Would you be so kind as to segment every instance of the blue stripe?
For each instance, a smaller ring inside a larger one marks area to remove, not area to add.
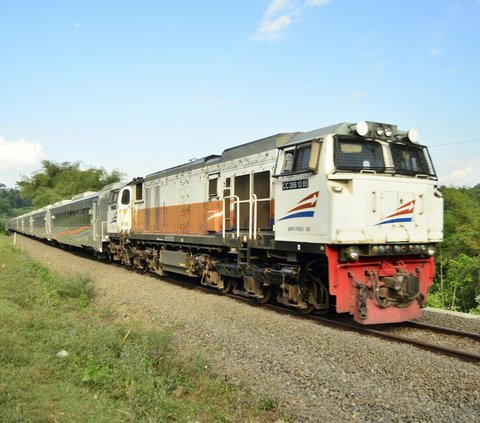
[[[409,218],[399,218],[393,219],[378,223],[376,226],[381,225],[393,223],[404,222],[412,222],[412,218],[411,217]]]
[[[289,215],[277,220],[280,221],[288,219],[306,217],[313,217],[314,215],[314,211],[304,211]]]

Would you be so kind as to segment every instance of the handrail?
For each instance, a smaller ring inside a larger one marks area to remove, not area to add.
[[[223,211],[222,216],[222,229],[223,239],[226,235],[226,220],[225,199],[233,199],[237,206],[236,209],[236,234],[238,239],[240,236],[240,205],[248,202],[249,208],[248,239],[257,239],[258,213],[258,202],[256,194],[252,194],[248,200],[240,200],[239,196],[235,195],[225,196],[222,202],[223,206],[222,207]]]
[[[239,226],[240,220],[240,201],[239,196],[235,195],[229,195],[231,196],[226,196],[224,197],[222,202],[223,206],[222,207],[223,211],[222,215],[222,226],[223,238],[227,237],[226,236],[226,220],[225,201],[227,199],[233,199],[237,202],[236,221],[236,226],[237,238],[241,237],[240,236],[240,224]]]
[[[257,218],[258,213],[257,206],[257,196],[256,194],[252,194],[249,201],[250,205],[249,222],[249,239],[252,239],[252,234],[254,239],[258,238],[257,237],[257,223],[258,225]],[[253,216],[253,229],[252,226],[252,214]]]

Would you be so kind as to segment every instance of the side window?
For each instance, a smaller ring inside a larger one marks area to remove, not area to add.
[[[143,183],[141,182],[139,182],[135,184],[135,200],[138,201],[142,201],[143,199]]]
[[[125,189],[122,194],[121,201],[122,205],[129,205],[130,203],[130,191],[127,189]]]
[[[280,151],[280,154],[277,163],[277,169],[276,174],[277,176],[291,174],[307,172],[309,171],[316,172],[317,170],[320,152],[321,143],[316,141],[312,142],[309,142],[285,149]]]
[[[218,174],[213,174],[208,176],[209,181],[208,184],[208,198],[210,199],[218,197],[218,188],[219,174],[217,173]]]

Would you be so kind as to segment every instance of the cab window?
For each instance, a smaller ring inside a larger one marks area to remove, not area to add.
[[[352,139],[343,139],[339,137],[335,144],[334,159],[337,170],[346,171],[366,171],[385,172],[385,167],[383,153],[381,145],[377,142],[373,141],[358,140]]]
[[[407,175],[415,175],[420,174],[432,176],[436,176],[433,167],[429,166],[428,154],[424,147],[411,146],[402,144],[393,144],[390,146],[394,167],[396,173]]]
[[[312,143],[306,143],[308,144],[303,144],[287,149],[283,150],[283,164],[279,172],[275,172],[282,174],[290,174],[306,172],[312,169],[309,167],[312,150]]]

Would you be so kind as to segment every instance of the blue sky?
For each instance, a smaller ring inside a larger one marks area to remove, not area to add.
[[[21,176],[39,169],[41,160],[81,162],[86,165],[121,170],[131,177],[141,176],[203,156],[220,153],[226,148],[280,132],[307,131],[343,121],[370,120],[395,124],[401,129],[418,128],[422,143],[428,145],[442,184],[472,186],[480,183],[480,0],[297,0],[109,1],[48,1],[0,0],[0,182],[12,187]]]

